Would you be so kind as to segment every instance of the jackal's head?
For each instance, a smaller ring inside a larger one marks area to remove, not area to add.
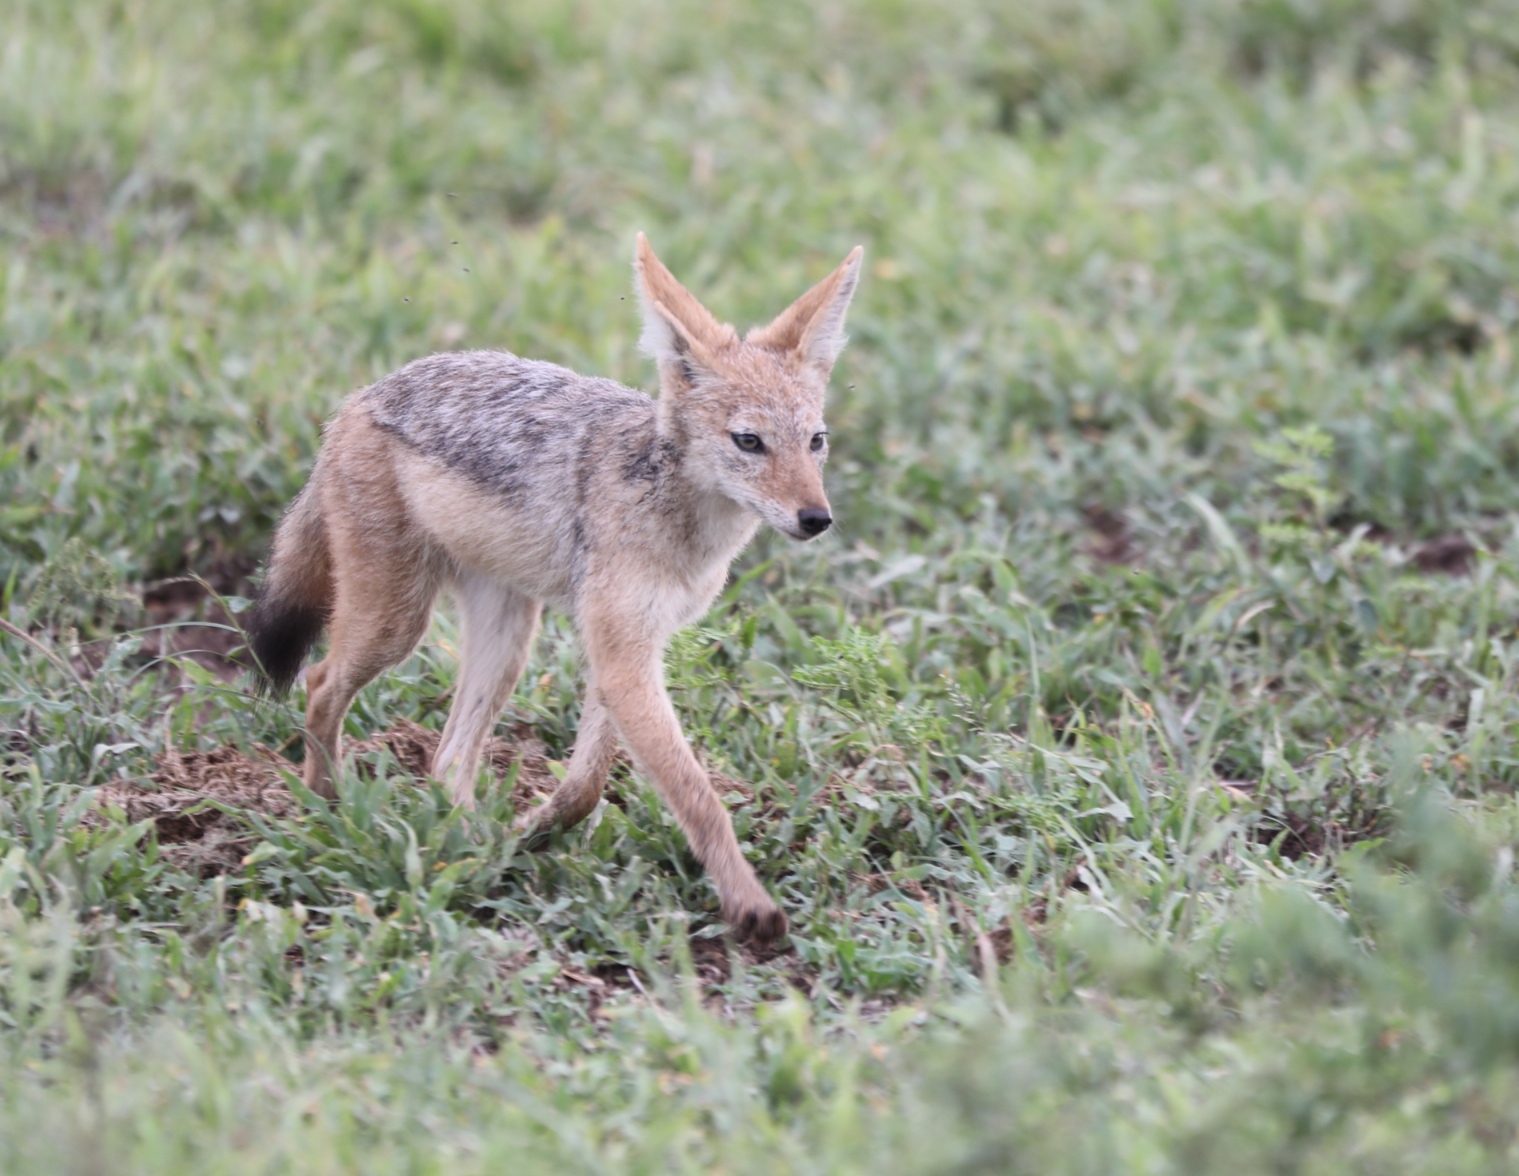
[[[730,325],[719,323],[665,268],[640,232],[635,253],[636,286],[644,316],[643,348],[658,361],[660,379],[659,428],[680,447],[682,473],[700,488],[718,492],[793,539],[806,540],[823,533],[833,521],[820,474],[829,449],[823,415],[826,383],[844,342],[843,319],[858,280],[863,249],[856,247],[833,273],[801,297],[771,323],[740,338]]]

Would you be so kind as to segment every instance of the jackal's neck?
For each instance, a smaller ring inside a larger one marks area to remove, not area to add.
[[[715,490],[694,492],[690,500],[690,526],[688,532],[694,558],[706,567],[729,564],[753,537],[759,521],[751,512]]]

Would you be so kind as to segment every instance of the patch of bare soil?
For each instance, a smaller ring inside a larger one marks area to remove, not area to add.
[[[1295,861],[1305,857],[1316,858],[1358,842],[1387,835],[1391,830],[1391,815],[1384,805],[1370,795],[1356,794],[1348,797],[1332,812],[1300,811],[1287,803],[1258,798],[1254,781],[1218,781],[1220,789],[1236,800],[1251,805],[1262,805],[1250,821],[1250,837],[1257,845],[1276,845],[1281,857]]]
[[[26,732],[20,729],[10,729],[0,732],[0,764],[19,762],[27,756],[31,749],[31,741]]]
[[[299,774],[299,766],[260,746],[252,756],[231,745],[207,751],[182,752],[171,748],[158,756],[148,784],[120,780],[102,787],[96,797],[96,810],[86,822],[101,822],[104,809],[119,808],[131,822],[152,820],[164,858],[204,878],[239,870],[255,836],[247,817],[250,813],[282,820],[295,816],[302,807],[280,776],[281,771]],[[548,768],[546,748],[524,725],[513,732],[514,739],[491,739],[485,753],[493,771],[503,777],[514,764],[519,766],[512,794],[521,805],[545,798],[557,782]],[[358,772],[370,771],[365,761],[382,749],[390,752],[406,772],[424,779],[440,735],[404,720],[395,727],[363,741],[345,743],[344,753],[355,757]]]
[[[864,886],[868,893],[873,896],[889,890],[896,891],[909,898],[919,902],[933,902],[933,894],[919,880],[878,872],[854,875],[854,881]]]
[[[558,783],[549,768],[546,745],[534,735],[529,724],[518,724],[509,731],[510,739],[492,738],[485,747],[484,758],[497,778],[504,779],[515,764],[518,770],[511,794],[518,808],[547,799]],[[402,720],[389,730],[359,742],[344,742],[344,755],[358,758],[358,769],[365,772],[364,757],[382,750],[389,751],[405,771],[419,779],[427,777],[441,737],[440,732],[428,729],[407,720]]]
[[[1255,842],[1264,845],[1276,844],[1282,857],[1294,861],[1305,857],[1316,858],[1359,842],[1385,836],[1392,832],[1392,818],[1386,810],[1350,813],[1343,817],[1306,814],[1287,809],[1264,812],[1253,830]]]
[[[114,175],[101,168],[87,165],[49,168],[8,167],[0,170],[0,210],[27,239],[66,238],[81,240],[107,240],[124,209],[129,209],[134,227],[161,240],[175,238],[193,224],[206,224],[215,215],[194,184],[136,171],[129,177]]]
[[[1466,575],[1472,570],[1476,554],[1475,546],[1462,534],[1449,534],[1427,541],[1412,552],[1413,562],[1424,572],[1458,576]]]
[[[41,170],[9,169],[0,180],[0,205],[19,214],[19,220],[38,235],[79,237],[99,223],[103,217],[110,195],[105,176],[92,169],[49,172]]]
[[[1344,831],[1334,823],[1320,823],[1300,814],[1288,811],[1273,819],[1269,817],[1256,828],[1256,840],[1263,845],[1277,844],[1282,857],[1294,861],[1304,857],[1321,857],[1330,844],[1344,841]]]
[[[1470,574],[1475,567],[1478,547],[1466,533],[1448,533],[1421,541],[1374,526],[1369,527],[1348,520],[1335,525],[1349,535],[1359,526],[1366,539],[1394,549],[1425,574],[1458,577]],[[1480,527],[1476,533],[1479,541],[1491,546],[1501,545],[1502,536],[1496,529],[1491,533]]]
[[[1093,534],[1084,548],[1088,554],[1101,563],[1109,565],[1129,565],[1135,562],[1139,553],[1133,534],[1126,519],[1120,514],[1095,505],[1084,510],[1085,519]]]
[[[204,878],[238,870],[254,836],[242,813],[256,813],[279,819],[292,817],[300,807],[279,776],[279,769],[298,771],[298,767],[263,747],[254,758],[229,745],[205,752],[181,752],[171,748],[157,757],[149,788],[123,780],[102,787],[96,797],[96,809],[120,808],[131,822],[152,820],[164,858]],[[101,820],[96,813],[86,820]]]
[[[189,576],[177,577],[147,585],[142,592],[142,604],[151,621],[143,637],[142,653],[170,665],[187,659],[195,662],[229,682],[243,669],[243,659],[233,656],[245,643],[240,625],[222,606],[217,596],[250,595],[249,564],[244,561],[229,561],[212,571],[207,579]]]

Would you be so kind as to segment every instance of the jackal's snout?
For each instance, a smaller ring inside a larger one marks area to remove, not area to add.
[[[813,538],[821,534],[831,526],[833,519],[828,509],[822,508],[809,507],[798,511],[798,524],[806,539]]]

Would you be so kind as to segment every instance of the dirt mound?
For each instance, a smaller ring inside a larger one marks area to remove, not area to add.
[[[280,776],[281,769],[299,775],[299,766],[260,746],[252,756],[230,745],[208,751],[181,752],[172,748],[157,756],[149,786],[122,780],[101,787],[95,799],[96,810],[86,822],[100,821],[100,811],[113,807],[122,810],[130,822],[153,820],[164,858],[203,877],[238,871],[256,836],[244,813],[285,820],[299,813],[301,805]],[[486,758],[497,777],[504,777],[513,764],[520,764],[512,794],[519,805],[535,803],[551,792],[556,782],[548,767],[547,747],[524,726],[513,732],[514,740],[492,739],[486,747]],[[382,749],[390,752],[404,770],[420,779],[426,776],[440,734],[406,721],[365,741],[345,743],[344,754],[355,758],[359,773],[371,771],[365,761]]]
[[[519,765],[513,795],[519,806],[544,798],[554,790],[556,780],[548,768],[547,746],[534,735],[528,725],[520,724],[510,731],[511,739],[493,738],[487,742],[483,758],[498,779],[504,779],[514,764]],[[361,759],[380,750],[388,750],[404,770],[420,779],[426,777],[441,737],[440,732],[428,729],[410,721],[402,720],[389,730],[359,742],[345,741],[344,755]],[[360,761],[357,769],[363,773],[367,767]]]
[[[299,803],[279,776],[279,769],[299,772],[299,767],[260,747],[258,759],[228,745],[205,752],[182,752],[171,748],[157,757],[150,788],[122,780],[103,786],[95,798],[96,809],[121,808],[129,821],[153,820],[164,858],[203,877],[236,871],[252,844],[253,833],[241,813],[253,812],[276,818],[288,818],[298,811]]]

